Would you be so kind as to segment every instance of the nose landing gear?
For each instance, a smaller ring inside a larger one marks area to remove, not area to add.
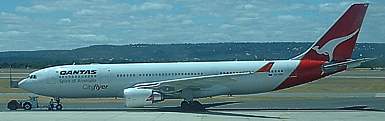
[[[48,107],[48,110],[62,110],[63,107],[60,101],[60,98],[59,97],[55,97],[55,98],[50,100]]]

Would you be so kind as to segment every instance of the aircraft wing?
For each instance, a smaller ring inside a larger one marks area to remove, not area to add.
[[[201,76],[184,78],[169,80],[162,81],[149,83],[143,83],[137,84],[133,87],[138,88],[154,89],[165,93],[173,93],[178,92],[186,88],[197,89],[203,88],[207,88],[220,83],[224,83],[234,81],[238,81],[233,78],[243,75],[247,75],[255,73],[256,72],[240,72],[242,73],[225,74],[213,75]]]
[[[147,83],[140,83],[133,86],[136,88],[140,88],[153,89],[159,91],[163,93],[170,94],[175,93],[187,88],[194,89],[199,89],[208,88],[216,85],[225,83],[229,82],[238,81],[234,78],[239,77],[245,75],[249,75],[259,73],[265,73],[269,72],[272,67],[274,63],[275,62],[269,62],[258,70],[254,71],[249,71],[236,73],[226,74],[209,75],[201,76],[191,77],[176,79],[162,81]]]

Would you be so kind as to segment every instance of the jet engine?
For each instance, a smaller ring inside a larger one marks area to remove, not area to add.
[[[162,94],[151,89],[130,88],[128,88],[126,89],[124,89],[124,97],[126,101],[126,106],[129,107],[140,107],[152,104],[158,102],[165,100]]]

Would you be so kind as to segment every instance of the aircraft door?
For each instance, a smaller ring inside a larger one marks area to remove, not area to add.
[[[111,69],[109,68],[100,68],[96,71],[98,71],[96,77],[97,75],[97,82],[102,83],[107,83],[111,82]]]
[[[110,88],[111,78],[111,69],[109,68],[98,68],[96,74],[96,80],[95,84],[92,87],[95,93],[96,91],[98,95],[104,95],[105,92],[106,94],[107,89]]]

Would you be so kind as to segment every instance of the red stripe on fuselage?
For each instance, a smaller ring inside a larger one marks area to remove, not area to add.
[[[306,60],[301,60],[299,64],[296,69],[292,72],[288,78],[284,81],[275,89],[273,90],[277,90],[295,86],[298,85],[310,82],[321,78],[325,76],[322,72],[322,65],[326,62],[324,61]]]

